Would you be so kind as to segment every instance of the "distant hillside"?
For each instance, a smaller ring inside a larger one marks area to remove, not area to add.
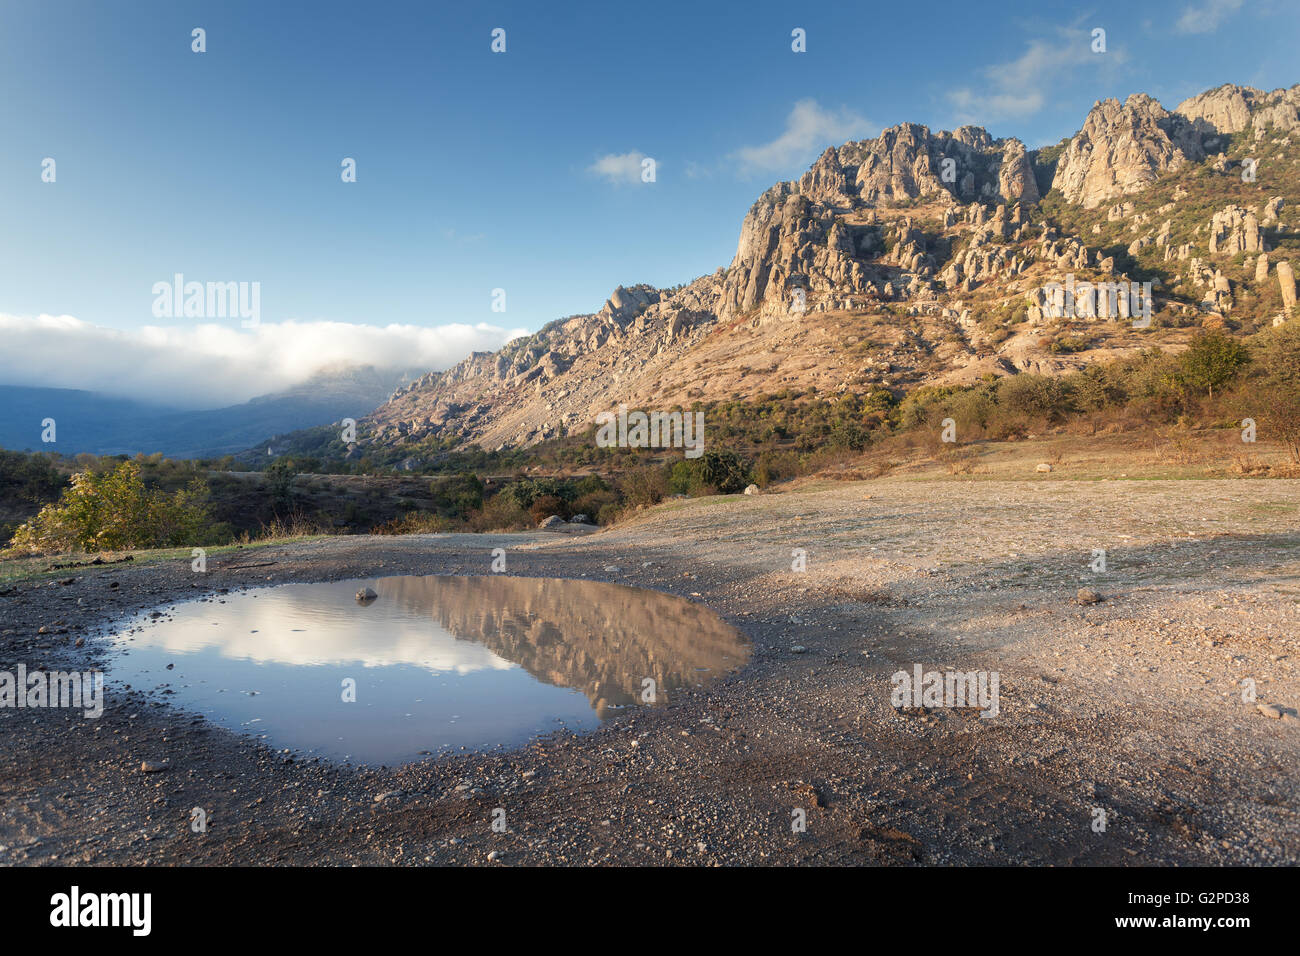
[[[83,390],[0,385],[0,446],[12,450],[55,451],[65,454],[149,454],[160,452],[171,458],[218,457],[245,449],[269,435],[334,422],[346,417],[360,418],[385,401],[397,386],[411,377],[407,372],[366,367],[331,368],[292,388],[219,409],[193,411],[157,406]],[[41,441],[43,419],[55,419],[57,443],[50,445]]]

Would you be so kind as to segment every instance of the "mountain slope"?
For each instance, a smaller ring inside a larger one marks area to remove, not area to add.
[[[1300,241],[1283,220],[1300,200],[1299,154],[1290,137],[1300,137],[1300,86],[1269,93],[1230,85],[1195,96],[1171,113],[1145,94],[1095,103],[1077,134],[1056,148],[1028,152],[1017,139],[995,140],[978,126],[937,133],[907,123],[825,152],[798,181],[776,184],[758,199],[742,223],[732,264],[679,288],[619,287],[598,312],[559,320],[495,353],[477,353],[445,372],[425,375],[396,393],[362,422],[362,446],[417,449],[423,441],[515,447],[586,427],[598,413],[624,403],[649,409],[736,399],[788,389],[822,392],[968,382],[986,374],[1056,373],[1149,347],[1179,348],[1199,326],[1251,329],[1294,314],[1291,260],[1300,256]],[[1126,316],[1052,318],[1043,285],[1068,282],[1152,281],[1156,306],[1150,329],[1134,329]]]

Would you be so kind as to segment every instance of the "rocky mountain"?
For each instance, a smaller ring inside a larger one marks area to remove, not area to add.
[[[1145,94],[1096,102],[1073,137],[1056,147],[1034,150],[971,125],[949,133],[903,123],[869,139],[827,149],[798,180],[776,184],[759,197],[742,221],[733,262],[677,288],[619,287],[597,312],[561,319],[495,353],[476,353],[445,372],[427,374],[399,389],[363,422],[354,458],[372,447],[417,449],[425,440],[496,447],[524,445],[587,427],[598,413],[621,404],[657,409],[737,399],[788,389],[816,393],[968,382],[986,374],[1056,373],[1149,347],[1178,348],[1200,325],[1250,330],[1294,315],[1294,260],[1300,253],[1293,221],[1299,187],[1300,86],[1268,92],[1229,84],[1188,99],[1171,112]],[[1154,313],[1148,328],[1134,329],[1130,313],[1141,301],[1105,294],[1109,283],[1152,283]],[[1062,317],[1050,287],[1068,282],[1075,309]]]

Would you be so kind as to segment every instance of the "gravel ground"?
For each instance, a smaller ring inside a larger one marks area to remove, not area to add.
[[[212,556],[202,577],[185,560],[84,566],[0,588],[0,668],[84,669],[104,660],[101,635],[134,614],[225,589],[392,574],[486,574],[494,547],[507,548],[510,574],[614,580],[694,598],[713,608],[754,641],[748,667],[659,708],[627,710],[590,735],[553,734],[515,751],[442,757],[396,768],[353,768],[276,752],[138,692],[113,691],[98,721],[57,709],[0,711],[0,862],[19,864],[1081,864],[1295,864],[1300,861],[1300,685],[1300,481],[910,481],[887,479],[749,496],[670,502],[612,530],[586,536],[546,533],[317,539]],[[920,664],[927,670],[998,671],[1001,713],[987,720],[966,709],[892,707],[890,674]],[[190,832],[191,807],[208,811],[207,833]],[[493,809],[505,809],[508,833],[492,832]],[[806,571],[792,571],[795,549],[806,551]],[[142,773],[143,761],[166,761],[166,771]],[[1244,679],[1255,682],[1257,701],[1243,700]],[[1080,587],[1097,592],[1098,603],[1079,603]],[[797,809],[807,818],[805,832],[791,826]],[[1107,570],[1091,570],[1101,549]]]

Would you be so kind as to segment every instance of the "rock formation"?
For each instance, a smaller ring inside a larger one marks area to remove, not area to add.
[[[1278,261],[1276,269],[1283,303],[1283,310],[1285,315],[1290,316],[1296,303],[1296,283],[1293,269],[1289,261]]]
[[[1252,127],[1257,134],[1271,125],[1278,131],[1287,131],[1300,126],[1300,86],[1268,93],[1249,87],[1226,84],[1186,100],[1177,107],[1176,112],[1190,120],[1199,132],[1210,135],[1235,134]]]
[[[1238,206],[1228,206],[1213,216],[1209,228],[1209,250],[1211,254],[1231,254],[1239,252],[1262,252],[1267,250],[1260,228],[1260,222],[1254,211]]]
[[[1052,187],[1060,190],[1068,201],[1093,208],[1105,200],[1142,190],[1162,173],[1205,158],[1199,136],[1188,119],[1181,115],[1168,113],[1156,100],[1144,94],[1133,94],[1122,105],[1113,98],[1095,103],[1082,128],[1071,140],[1059,159]]]

